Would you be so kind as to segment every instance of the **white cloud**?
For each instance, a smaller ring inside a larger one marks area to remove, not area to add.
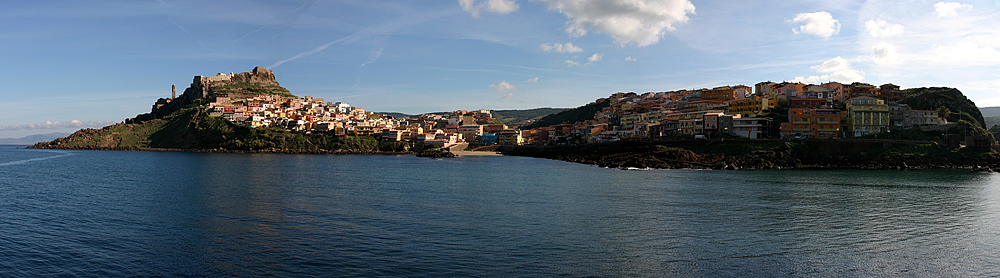
[[[828,73],[840,71],[850,69],[850,63],[845,59],[839,56],[825,62],[820,65],[811,67],[810,68],[818,71],[822,73]]]
[[[992,47],[984,46],[980,46],[970,42],[960,42],[960,43],[949,45],[933,45],[930,51],[931,55],[931,61],[939,64],[960,65],[964,65],[968,66],[973,65],[995,65],[1000,64],[1000,51]]]
[[[486,0],[482,3],[476,4],[476,0],[458,0],[459,4],[462,6],[463,10],[469,13],[474,17],[481,17],[481,11],[485,9],[487,11],[498,14],[506,14],[518,11],[520,6],[513,0]]]
[[[860,82],[864,80],[863,72],[853,69],[848,61],[839,56],[811,68],[821,73],[828,73],[826,74],[817,76],[801,77],[796,77],[791,81],[795,82],[812,83],[812,84],[821,83],[827,81],[836,81],[846,83]]]
[[[694,14],[696,8],[689,0],[635,0],[629,1],[607,0],[593,0],[589,1],[573,0],[539,0],[546,4],[549,9],[558,11],[566,16],[569,20],[566,24],[566,32],[575,37],[585,36],[590,30],[598,33],[607,34],[614,38],[616,42],[623,46],[631,44],[641,47],[657,43],[666,31],[675,31],[675,24],[688,22],[688,13]]]
[[[499,93],[516,90],[516,86],[512,84],[511,84],[505,80],[502,80],[498,83],[496,83],[489,86],[493,88]]]
[[[890,43],[884,42],[880,42],[873,47],[871,55],[873,61],[880,65],[889,65],[898,64],[901,60],[900,56],[896,47]]]
[[[903,34],[904,30],[904,26],[897,24],[891,24],[881,19],[874,19],[866,22],[865,26],[869,35],[876,38],[883,38],[897,36]]]
[[[590,57],[588,58],[588,62],[587,64],[589,65],[602,60],[604,55],[600,53],[595,53]]]
[[[957,86],[955,87],[961,87],[963,91],[979,91],[983,93],[978,96],[968,95],[978,107],[1000,107],[1000,88],[1000,79],[994,79],[992,80],[978,80]]]
[[[543,44],[539,46],[542,50],[549,52],[568,53],[584,52],[583,49],[570,43],[563,44],[557,43],[552,44]]]
[[[509,98],[513,96],[513,93],[510,93],[506,94],[500,97],[504,99]]]
[[[572,60],[565,60],[564,63],[568,66],[577,66],[581,65],[579,63]]]
[[[956,17],[958,10],[972,9],[972,5],[957,3],[959,2],[939,2],[934,4],[935,12],[939,18],[948,17]]]
[[[532,83],[536,83],[540,80],[539,79],[538,77],[534,77],[536,78],[529,79],[525,82]]]
[[[513,12],[519,11],[519,5],[515,1],[511,0],[488,0],[486,4],[487,4],[487,10],[494,13],[501,14],[507,14]]]
[[[84,122],[77,120],[73,120],[69,122],[57,122],[47,121],[43,123],[32,123],[21,125],[0,126],[0,130],[13,130],[36,129],[50,129],[73,128],[96,128],[105,126],[116,123],[115,121]]]
[[[796,34],[808,34],[826,38],[839,33],[841,25],[838,20],[834,19],[831,14],[825,11],[809,13],[799,13],[792,21],[794,24],[802,24],[792,30]]]
[[[625,61],[633,61],[633,62],[637,61],[637,59],[633,57],[629,56],[627,57],[626,57]]]

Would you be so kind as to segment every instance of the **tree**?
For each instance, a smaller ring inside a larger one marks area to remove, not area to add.
[[[940,106],[937,110],[940,117],[947,119],[951,116],[952,112],[949,108],[944,106]]]

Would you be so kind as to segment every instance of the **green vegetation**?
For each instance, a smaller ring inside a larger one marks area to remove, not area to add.
[[[950,129],[948,133],[955,134],[962,134],[966,136],[986,136],[991,138],[991,140],[995,141],[993,134],[992,134],[978,124],[965,120],[960,120],[958,126]]]
[[[222,86],[213,87],[214,93],[238,94],[253,95],[261,94],[268,95],[278,95],[284,97],[288,97],[295,98],[296,96],[292,95],[288,90],[280,86],[276,85],[263,84],[246,82],[241,82],[237,83],[233,83]]]
[[[87,129],[79,131],[69,137],[51,142],[48,146],[64,148],[106,148],[137,147],[204,150],[215,149],[249,151],[272,150],[372,152],[401,152],[409,150],[406,142],[381,142],[373,138],[363,137],[340,137],[324,134],[307,134],[288,131],[278,128],[254,128],[234,124],[221,118],[210,117],[200,108],[183,108],[160,119],[151,120],[136,124],[122,124],[110,126],[100,130]]]
[[[982,128],[986,128],[982,114],[972,101],[967,98],[962,92],[954,88],[938,87],[907,89],[903,91],[905,98],[899,102],[910,105],[911,109],[920,110],[937,110],[942,117],[946,117],[949,122],[956,122],[960,120],[965,120],[978,125]],[[949,115],[940,114],[942,112],[950,112]]]
[[[989,133],[993,135],[994,138],[1000,138],[1000,125],[992,125],[988,131]]]
[[[585,121],[589,120],[593,120],[596,113],[606,107],[610,106],[610,101],[605,100],[605,101],[592,103],[576,108],[567,110],[546,116],[526,126],[522,127],[522,129],[528,129],[540,127]]]
[[[568,108],[534,108],[536,109],[518,110],[495,110],[491,112],[495,120],[498,120],[502,123],[510,125],[521,125],[530,120],[538,120],[546,116],[569,110]]]
[[[995,125],[1000,125],[1000,116],[995,116],[993,117],[984,117],[984,122],[985,126],[989,127],[993,127]]]

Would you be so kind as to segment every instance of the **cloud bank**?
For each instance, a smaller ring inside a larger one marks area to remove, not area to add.
[[[874,19],[866,22],[865,25],[866,30],[869,35],[876,38],[884,38],[896,36],[903,34],[904,30],[903,26],[899,24],[891,24],[881,19]]]
[[[935,12],[939,18],[950,17],[956,17],[959,10],[967,10],[972,8],[972,5],[957,3],[959,2],[939,2],[934,4]]]
[[[826,73],[822,75],[805,77],[796,77],[791,81],[795,82],[812,83],[812,84],[821,83],[827,81],[834,81],[846,83],[860,82],[864,80],[863,72],[852,68],[848,60],[838,56],[819,65],[810,67],[820,73]]]
[[[595,32],[609,35],[617,41],[621,46],[632,45],[643,47],[657,43],[665,32],[675,30],[675,24],[688,22],[688,14],[694,14],[696,8],[689,0],[634,0],[630,1],[604,0],[581,1],[577,0],[540,0],[551,10],[555,10],[565,15],[569,20],[566,24],[565,31],[573,37],[580,37],[588,34],[591,30]]]

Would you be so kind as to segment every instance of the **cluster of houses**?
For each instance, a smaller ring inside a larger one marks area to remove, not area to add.
[[[307,96],[302,98],[284,97],[276,95],[234,96],[218,93],[208,108],[211,115],[254,127],[275,127],[304,132],[319,132],[342,135],[375,137],[385,141],[404,141],[444,147],[466,142],[490,145],[552,144],[611,141],[626,138],[687,137],[700,138],[727,136],[755,139],[782,137],[809,138],[847,138],[916,127],[927,128],[946,125],[946,121],[934,110],[916,110],[898,102],[903,97],[898,86],[891,84],[877,86],[861,83],[844,84],[831,82],[818,85],[786,82],[761,82],[752,87],[742,85],[638,94],[621,92],[596,100],[594,104],[607,102],[607,106],[596,113],[593,120],[523,130],[495,121],[490,110],[466,111],[462,110],[439,114],[425,114],[402,120],[366,111],[342,102],[329,102]],[[775,113],[787,108],[787,115]]]
[[[596,142],[632,138],[652,138],[668,136],[693,138],[728,136],[756,139],[782,137],[809,138],[852,138],[899,129],[946,127],[947,122],[934,110],[916,110],[899,102],[903,97],[898,85],[888,84],[878,86],[862,83],[843,84],[836,82],[818,84],[761,82],[752,87],[741,85],[665,92],[631,93],[616,93],[607,98],[598,99],[595,103],[606,101],[610,104],[596,114],[594,120],[526,130],[524,136],[529,144],[545,144],[569,142]],[[787,114],[776,114],[779,108],[787,108]]]
[[[215,117],[222,117],[232,122],[255,127],[277,127],[289,130],[304,132],[319,132],[342,136],[361,136],[378,138],[385,141],[408,141],[426,145],[447,147],[456,144],[467,142],[480,142],[484,144],[519,145],[523,143],[520,131],[495,121],[490,110],[468,111],[460,110],[442,115],[426,114],[407,119],[398,119],[380,114],[370,112],[343,102],[326,102],[322,99],[309,96],[297,98],[274,95],[234,96],[227,94],[216,94],[213,101],[208,105],[209,115]]]

